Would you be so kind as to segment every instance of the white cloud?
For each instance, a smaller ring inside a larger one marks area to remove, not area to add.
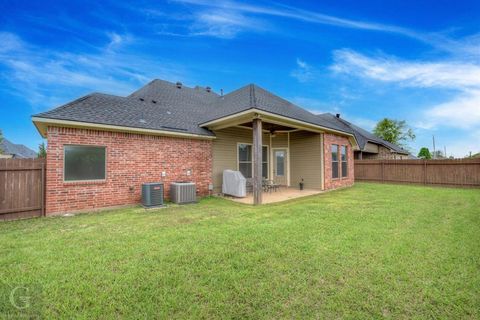
[[[317,24],[328,25],[346,28],[389,33],[396,34],[426,43],[438,49],[456,54],[479,57],[480,55],[480,33],[468,36],[462,39],[454,39],[442,33],[425,33],[416,31],[408,28],[392,25],[344,18],[330,15],[318,12],[285,5],[277,4],[266,6],[248,4],[229,0],[210,1],[206,0],[176,0],[176,2],[192,5],[217,9],[217,12],[221,10],[225,10],[229,12],[236,12],[244,14],[270,16],[285,18]]]
[[[196,14],[194,18],[194,22],[191,27],[191,31],[190,35],[197,36],[212,36],[222,38],[233,38],[239,33],[245,30],[261,30],[266,27],[259,21],[234,11],[226,10],[209,10],[207,11],[202,11]]]
[[[309,81],[313,79],[313,71],[311,66],[304,61],[298,58],[297,58],[296,62],[297,66],[298,67],[291,71],[290,75],[295,78],[300,82],[304,83]]]
[[[0,51],[0,66],[5,67],[0,77],[4,85],[4,89],[8,88],[12,92],[24,98],[37,110],[47,107],[54,107],[57,103],[67,101],[82,93],[97,91],[120,95],[127,95],[137,88],[151,79],[160,77],[166,79],[182,79],[183,68],[167,62],[162,63],[137,55],[116,52],[107,42],[106,49],[86,54],[76,54],[60,51],[48,50],[23,42],[17,37],[13,35],[18,45],[10,46],[8,50]],[[112,36],[113,41],[122,42],[118,37]]]
[[[350,50],[339,50],[334,53],[334,64],[330,67],[334,72],[347,74],[363,78],[382,82],[395,83],[405,87],[452,89],[458,91],[458,95],[449,101],[427,107],[420,113],[421,117],[414,125],[419,128],[431,129],[437,126],[453,127],[462,129],[480,127],[480,64],[455,60],[435,61],[406,61],[391,57],[369,57]]]
[[[410,33],[410,31],[399,27],[376,23],[367,22],[342,18],[312,11],[305,10],[290,6],[285,5],[265,6],[253,5],[229,0],[223,1],[186,0],[178,0],[175,2],[185,3],[222,9],[234,10],[247,13],[275,16],[315,23],[331,25],[350,28],[381,31],[405,33]]]
[[[16,50],[17,50],[23,46],[21,39],[14,34],[7,32],[0,32],[0,53]]]
[[[396,82],[404,86],[419,87],[439,87],[460,89],[469,88],[476,88],[480,87],[480,65],[459,61],[450,61],[428,62],[404,61],[391,57],[368,57],[351,50],[338,50],[334,52],[334,63],[331,69],[338,73],[345,73],[386,82]]]
[[[108,32],[107,35],[110,41],[107,46],[107,49],[111,49],[109,50],[115,49],[121,46],[129,43],[132,42],[133,38],[131,35],[125,34],[122,35],[115,32]]]
[[[475,90],[460,94],[452,100],[434,106],[425,111],[423,119],[416,124],[419,128],[430,129],[440,125],[446,127],[454,127],[464,129],[470,129],[480,127],[480,90]],[[480,135],[477,137],[480,142]]]

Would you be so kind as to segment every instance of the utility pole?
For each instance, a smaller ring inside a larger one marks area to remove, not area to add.
[[[433,158],[434,160],[436,156],[435,143],[435,139],[434,135],[432,135],[433,145]]]

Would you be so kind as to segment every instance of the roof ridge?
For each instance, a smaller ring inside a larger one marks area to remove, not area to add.
[[[135,97],[133,96],[138,96],[141,91],[153,86],[157,85],[166,85],[170,87],[177,87],[177,83],[181,83],[181,89],[185,91],[189,92],[198,96],[203,96],[212,95],[217,97],[221,96],[216,92],[209,86],[202,86],[198,85],[191,87],[187,85],[180,81],[172,82],[167,80],[159,79],[155,79],[138,89],[130,93],[126,98]],[[203,90],[199,90],[200,88],[203,89],[210,88],[210,91]]]
[[[257,106],[256,103],[255,88],[255,84],[251,83],[253,84],[250,84],[250,106],[256,107]]]

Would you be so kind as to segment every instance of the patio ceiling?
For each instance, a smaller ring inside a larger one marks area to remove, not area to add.
[[[263,124],[264,124],[262,129],[270,131],[270,129],[266,129],[265,125],[274,127],[275,124],[280,128],[288,128],[287,131],[292,130],[302,130],[319,133],[328,132],[348,137],[348,138],[352,144],[354,150],[359,150],[357,142],[353,134],[348,133],[329,128],[323,127],[316,124],[310,123],[295,119],[253,108],[238,113],[229,115],[200,125],[214,131],[236,126],[242,126],[246,124],[251,128],[253,119],[261,119]],[[278,131],[282,129],[274,129]]]
[[[280,125],[278,124],[266,122],[263,122],[263,130],[266,131],[272,132],[281,131],[293,131],[298,129],[292,127]],[[239,126],[251,128],[253,127],[253,122],[247,122],[239,125]]]

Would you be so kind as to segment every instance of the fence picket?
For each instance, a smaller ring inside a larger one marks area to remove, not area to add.
[[[22,218],[41,216],[45,210],[45,159],[0,159],[0,220],[10,220]]]
[[[412,183],[428,185],[442,185],[472,187],[480,187],[480,159],[465,159],[457,160],[448,159],[444,160],[355,160],[355,181],[372,181],[408,183]],[[380,165],[381,170],[377,170]]]

